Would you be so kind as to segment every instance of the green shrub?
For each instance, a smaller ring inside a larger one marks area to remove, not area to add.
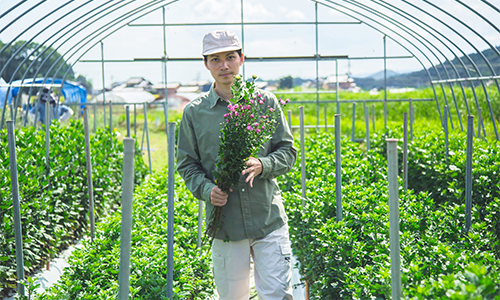
[[[166,299],[167,255],[167,195],[168,189],[167,172],[154,174],[143,186],[137,188],[134,196],[130,288],[132,299]],[[120,249],[121,214],[118,210],[98,224],[96,238],[93,243],[85,241],[82,249],[75,250],[74,254],[70,257],[69,266],[58,283],[44,294],[40,295],[38,299],[100,299],[115,299],[118,291],[118,276]],[[207,245],[204,246],[202,256],[197,246],[197,222],[198,202],[185,187],[181,178],[177,176],[176,192],[174,230],[174,275],[173,279],[174,299],[206,299],[213,293],[214,285],[211,270],[211,261]]]
[[[45,130],[36,131],[35,127],[16,129],[16,142],[23,242],[23,250],[25,265],[25,272],[29,275],[45,264],[48,260],[88,231],[88,198],[84,136],[83,125],[76,121],[71,121],[68,127],[58,127],[55,122],[50,128],[51,147],[50,152],[50,169],[46,169],[45,148]],[[122,172],[123,146],[104,129],[100,130],[91,136],[91,158],[93,166],[93,177],[95,213],[98,218],[117,208],[119,204]],[[15,287],[16,273],[13,213],[8,151],[1,151],[0,156],[0,176],[4,179],[0,183],[0,290]],[[142,182],[147,170],[139,154],[136,158],[136,184]],[[0,131],[0,147],[8,150],[7,131]]]

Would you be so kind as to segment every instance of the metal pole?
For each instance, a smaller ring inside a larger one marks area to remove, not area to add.
[[[325,103],[324,110],[325,128],[325,132],[329,131],[328,130],[327,125],[327,106]]]
[[[404,188],[404,192],[406,193],[408,186],[408,113],[404,112],[404,132],[403,143],[404,141],[403,150],[403,168]]]
[[[372,129],[374,133],[375,131],[375,107],[373,103],[372,105]]]
[[[201,244],[202,242],[202,237],[203,219],[203,208],[204,202],[203,200],[199,200],[198,215],[198,228],[197,245],[200,250],[200,257],[202,254]]]
[[[412,98],[409,98],[409,116],[410,122],[409,120],[410,130],[410,141],[414,140],[413,139],[413,133],[414,115],[414,109],[412,103]]]
[[[336,92],[337,110],[337,114],[340,114],[340,110],[339,93],[339,87],[338,70],[338,61],[337,59],[335,60],[336,64]]]
[[[352,120],[352,140],[354,143],[355,139],[355,108],[356,104],[357,103],[353,102]]]
[[[129,106],[126,106],[126,119],[127,133],[127,137],[130,137],[130,111]]]
[[[137,137],[137,125],[136,127],[137,119],[137,108],[136,110],[137,105],[135,103],[134,105],[134,137]],[[142,149],[141,150],[142,152]]]
[[[50,178],[49,180],[48,175],[50,172],[50,123],[51,125],[50,118],[50,106],[49,101],[45,102],[45,131],[46,135],[45,139],[46,143],[46,169],[48,181],[50,182]]]
[[[384,127],[386,131],[387,129],[387,62],[386,43],[386,37],[384,34],[383,41],[384,61]]]
[[[365,106],[364,111],[365,109],[365,116],[366,134],[366,150],[369,151],[370,149],[370,137],[369,126],[370,128],[369,119],[369,112],[368,107]]]
[[[113,130],[112,119],[113,115],[112,108],[113,108],[112,106],[112,102],[110,99],[109,104],[109,130],[110,134],[113,134]]]
[[[342,188],[341,155],[341,140],[340,142],[341,135],[341,131],[340,114],[336,114],[335,117],[335,161],[336,183],[336,221],[338,222],[342,220]]]
[[[392,299],[401,299],[401,285],[400,262],[399,222],[399,216],[398,173],[397,139],[387,139],[388,174],[389,188],[389,210],[390,232],[390,251],[391,273],[391,277]]]
[[[94,126],[93,130],[94,134],[96,132],[97,124],[97,104],[98,103],[94,102],[93,107],[93,126]]]
[[[299,109],[300,113],[300,132],[301,154],[301,176],[302,198],[302,206],[303,212],[305,209],[306,187],[306,179],[305,158],[305,143],[304,122],[304,107],[300,105]]]
[[[124,138],[123,143],[124,149],[123,170],[122,193],[122,218],[121,237],[120,244],[121,248],[120,255],[119,280],[118,300],[129,300],[129,287],[130,265],[131,245],[132,223],[132,208],[134,184],[134,170],[135,148],[135,140],[131,138]]]
[[[93,186],[92,173],[92,169],[90,143],[89,131],[88,116],[88,110],[86,106],[83,111],[84,123],[85,144],[86,154],[87,180],[88,187],[89,203],[89,215],[91,236],[91,240],[93,243],[95,236],[95,231],[94,208]]]
[[[106,126],[106,104],[105,91],[106,93],[105,86],[105,78],[104,59],[104,48],[102,41],[100,42],[101,46],[101,58],[102,74],[102,78],[103,102],[103,106],[104,124],[104,129]]]
[[[169,132],[168,137],[168,204],[168,229],[167,227],[168,235],[167,258],[167,299],[173,299],[173,253],[174,225],[174,206],[175,166],[175,126],[175,122],[169,122],[168,125]]]
[[[481,132],[482,122],[483,124],[482,119],[482,109],[480,108],[478,108],[478,138],[482,137],[481,136]],[[486,137],[486,135],[484,132],[484,136]]]
[[[318,39],[319,41],[318,34],[318,4],[319,3],[315,2],[315,17],[316,47],[316,105],[317,119],[316,130],[319,131],[319,48]]]
[[[292,126],[292,114],[291,110],[288,110],[288,121],[291,133],[292,131],[293,133]]]
[[[445,156],[446,162],[448,165],[449,161],[449,141],[448,122],[447,118],[448,116],[449,110],[448,106],[445,105],[444,108],[444,123],[443,123],[445,138]]]
[[[466,193],[465,197],[466,201],[465,215],[466,217],[466,232],[468,232],[471,226],[471,221],[472,199],[472,169],[473,147],[473,133],[474,129],[473,116],[469,115],[468,117],[467,130],[467,136],[466,159],[466,185],[465,189]]]
[[[8,139],[9,155],[10,167],[11,183],[13,202],[13,212],[15,235],[16,262],[17,266],[17,280],[22,281],[25,279],[24,274],[23,246],[22,233],[22,228],[20,210],[19,190],[17,166],[17,161],[15,137],[14,121],[7,121]],[[18,293],[23,296],[25,295],[25,286],[21,283],[17,283],[17,289]]]
[[[150,149],[149,132],[148,125],[147,110],[147,105],[145,102],[144,107],[144,127],[146,138],[148,154],[149,163],[149,167],[150,175],[152,175],[151,153]]]

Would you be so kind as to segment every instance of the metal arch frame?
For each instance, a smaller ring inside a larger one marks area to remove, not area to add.
[[[413,52],[391,36],[386,34],[385,32],[377,28],[376,27],[365,22],[362,23],[387,36],[388,36],[395,42],[414,56],[421,65],[426,72],[428,76],[431,83],[431,86],[433,90],[438,111],[441,122],[443,122],[441,112],[434,85],[432,82],[432,77],[431,75],[423,63],[418,57],[413,54]],[[331,0],[323,0],[328,2],[344,8],[348,10],[352,11],[375,23],[392,31],[397,35],[410,44],[420,52],[429,62],[434,69],[435,67],[431,60],[417,47],[411,42],[407,39],[399,34],[400,33],[395,32],[386,26],[375,20],[358,12],[353,10],[350,8],[343,5],[337,3]],[[325,6],[340,12],[353,18],[357,19],[361,21],[360,19],[336,8],[331,6],[324,3],[317,2],[321,0],[310,0],[319,3]]]
[[[81,25],[92,19],[94,17],[104,12],[114,6],[126,0],[122,0],[101,10],[96,12],[70,29],[62,35],[59,39],[63,37],[71,32]],[[50,57],[63,45],[77,34],[84,30],[86,25],[74,32],[74,33],[50,53],[39,66],[35,73],[37,75],[41,68]],[[21,79],[21,83],[23,83],[27,75],[29,69],[40,56],[47,50],[55,44],[55,40],[51,45],[44,49],[44,51],[39,54],[36,59],[31,62],[27,70],[23,75]],[[110,13],[115,12],[113,10],[106,13],[102,16],[96,19],[96,21],[106,16]],[[125,6],[133,2],[133,0],[122,5],[115,9],[115,10]],[[36,85],[32,82],[28,93],[31,94],[32,88]],[[40,46],[44,45],[47,41],[53,37],[52,35],[50,38],[45,41]],[[18,94],[16,97],[16,104],[17,102],[20,95]],[[105,5],[113,1],[111,0],[103,4]],[[54,64],[58,64],[57,60]],[[36,116],[35,118],[35,125],[36,123]]]
[[[17,20],[27,13],[28,12],[32,10],[41,4],[47,1],[41,1],[27,10],[22,14],[23,15],[17,17],[16,19],[11,22],[0,31],[0,33],[15,22]],[[13,11],[23,3],[27,1],[25,0],[24,1],[18,2],[15,6],[11,7],[8,11],[2,14],[2,17],[8,14]],[[486,79],[479,78],[478,81],[480,81],[483,86],[483,90],[485,91],[486,98],[487,96],[488,103],[490,106],[490,114],[492,114],[492,111],[491,106],[489,102],[489,99],[487,91],[483,81]],[[431,84],[433,87],[434,83],[436,83],[449,82],[451,87],[451,82],[453,82],[453,80],[449,80],[445,81],[441,80],[432,82],[432,76],[429,75],[431,74],[427,72],[430,79],[431,79]],[[475,11],[466,6],[468,9],[481,16],[483,20],[498,31],[498,29],[485,18],[483,17]],[[480,0],[484,3],[488,5],[492,8],[498,12],[500,12],[500,10],[493,5],[487,1],[485,0]],[[464,65],[460,58],[457,57],[454,51],[451,51],[447,44],[442,41],[442,40],[438,39],[441,43],[447,47],[459,60],[463,66],[465,66]],[[442,66],[444,70],[447,75],[448,79],[450,77],[446,67],[444,63],[442,63],[439,59],[437,60],[441,62],[441,68]],[[458,72],[452,63],[443,55],[455,72],[455,73],[459,73]],[[466,80],[473,81],[469,78],[457,78],[457,82],[461,82]],[[20,37],[18,35],[16,38],[11,41],[11,42],[7,44],[10,45]],[[472,65],[476,68],[477,68],[474,63],[466,54],[466,57],[470,60]],[[418,58],[417,56],[414,56],[426,70],[427,71],[427,70],[423,64]],[[497,76],[493,77],[493,78],[497,84],[497,88],[498,86]],[[72,56],[76,54],[77,51],[81,50],[82,48],[81,46],[80,48],[72,54]],[[427,47],[426,48],[435,56],[437,55]],[[391,37],[391,38],[401,46],[402,46],[397,40]],[[243,17],[241,21],[242,27],[242,31],[243,29],[243,24],[244,26]],[[469,27],[476,35],[481,36],[471,28]],[[466,97],[464,96],[464,97],[466,104],[467,109],[468,107]],[[421,40],[417,39],[420,43],[425,46],[425,45]],[[436,70],[436,73],[438,77],[440,76],[439,72]],[[85,53],[93,47],[96,45],[92,45]],[[64,54],[60,56],[63,57],[65,55],[71,51],[69,51]],[[477,103],[477,97],[474,91],[474,95]],[[465,93],[463,89],[463,86],[461,84],[462,92],[463,93]],[[464,69],[468,74],[468,71],[466,67],[464,67]],[[458,0],[455,0],[458,2],[465,6],[465,5]],[[424,39],[426,42],[432,45],[433,44]],[[420,48],[412,44],[415,48],[419,49]],[[29,27],[29,28],[33,27],[36,22]],[[78,60],[74,63],[70,66],[74,66]],[[322,3],[317,1],[313,1],[317,3],[324,4]],[[457,49],[459,49],[463,54],[463,52],[458,46]],[[492,117],[492,121],[495,122],[494,117]],[[456,101],[455,95],[453,94],[454,99]],[[170,4],[166,4],[162,7],[164,7]],[[339,10],[341,13],[345,14],[344,12]],[[97,38],[97,36],[91,39],[91,40]],[[80,40],[77,44],[82,42],[82,40]],[[436,69],[437,68],[431,63],[434,68]],[[489,61],[486,60],[485,60],[489,65]],[[241,8],[243,12],[243,4]],[[391,19],[390,18],[386,16],[383,17]],[[97,34],[99,35],[104,33],[104,32]],[[69,69],[66,72],[65,76],[66,76]],[[425,23],[422,23],[427,26],[429,26]],[[493,69],[492,71],[494,75],[495,74]],[[455,16],[449,15],[453,18]],[[379,32],[383,33],[382,31],[378,30]],[[465,39],[462,35],[461,37],[465,40]],[[54,64],[52,67],[55,67],[55,62]],[[407,33],[409,32],[405,30],[406,34]],[[481,55],[480,51],[477,52]],[[476,71],[480,74],[479,70]],[[1,127],[3,124],[3,122],[0,125]],[[420,28],[425,28],[421,26],[420,26]],[[403,47],[407,50],[409,50],[407,48]],[[457,77],[459,77],[459,74],[457,74]],[[424,1],[428,3],[429,2],[424,0]],[[72,2],[73,1],[69,1],[68,3]],[[0,52],[3,52],[3,48],[1,51]],[[106,37],[110,35],[109,33]],[[243,0],[240,1],[243,3]],[[473,45],[470,46],[472,46],[476,49]],[[452,93],[453,93],[453,89],[452,88]],[[408,29],[412,31],[414,30]],[[497,54],[499,54],[497,50]],[[83,55],[79,57],[81,58]],[[118,19],[117,17],[115,20]],[[120,28],[123,27],[122,25]],[[115,32],[116,30],[112,31]],[[481,39],[482,37],[484,41],[484,39],[482,36]],[[372,21],[375,22],[375,20]],[[103,38],[102,37],[101,42]],[[352,1],[355,2],[357,1]],[[105,29],[108,30],[110,29]],[[43,45],[46,43],[42,44]],[[500,87],[499,90],[500,92]],[[435,94],[435,89],[434,92]],[[436,98],[436,93],[435,96]],[[3,117],[2,120],[3,121]]]
[[[9,82],[11,85],[15,76],[18,72],[21,67],[29,57],[44,45],[47,41],[51,39],[60,32],[56,32],[42,43],[37,46],[31,53],[31,54],[24,59],[15,70],[10,79]],[[62,19],[76,11],[80,8],[92,2],[91,0],[83,4],[71,10],[71,11],[60,17],[42,30],[37,33],[31,40]],[[56,42],[54,41],[51,45],[47,47],[31,62],[22,78],[22,84],[30,68],[42,54],[43,54]],[[25,42],[16,52],[6,63],[4,67],[0,72],[0,76],[2,75],[7,66],[17,53],[24,49],[30,42]],[[44,65],[45,61],[52,56],[55,51],[51,51],[53,52],[48,56],[45,59],[40,65],[35,74],[37,74],[40,69],[40,67]],[[4,118],[4,112],[2,112],[2,120],[0,126],[1,130],[3,124]],[[19,93],[15,98],[14,104],[17,105],[19,97]],[[5,102],[7,102],[8,94],[10,87],[9,87],[6,95]],[[17,109],[14,114],[14,120],[17,114]],[[64,6],[70,3],[71,2],[67,2]],[[4,102],[4,111],[6,105]]]
[[[403,31],[411,36],[423,45],[439,62],[441,66],[445,71],[446,77],[451,78],[446,68],[442,67],[443,63],[438,57],[423,41],[430,44],[433,47],[446,59],[446,56],[436,47],[426,39],[422,36],[416,32],[400,22],[395,20],[394,18],[390,18],[383,14],[382,14],[375,9],[362,4],[355,0],[344,0],[354,2],[354,6],[355,5],[361,8],[366,11],[370,12],[375,15],[381,15],[379,17],[393,24]],[[460,126],[463,132],[462,121],[461,123],[460,115],[454,94],[453,94],[454,102],[456,107]],[[444,100],[447,106],[448,104],[449,106],[443,83],[440,84],[444,96]],[[441,79],[441,75],[436,66],[432,62],[432,66],[435,71],[438,78]],[[453,122],[450,114],[449,113],[450,122],[453,128]],[[451,92],[453,93],[453,88]]]
[[[427,0],[421,0],[434,7],[447,15],[464,26],[472,32],[477,36],[481,38],[488,46],[495,51],[500,58],[500,52],[480,34],[475,30],[465,23],[453,15],[450,14],[446,11],[432,3]],[[497,75],[494,69],[489,61],[478,48],[462,35],[448,25],[446,26],[453,30],[458,35],[468,43],[481,57],[486,63],[488,67],[494,76]],[[490,115],[496,136],[497,141],[500,141],[500,138],[497,129],[495,119],[491,105],[490,98],[483,84],[485,95],[490,112]],[[497,79],[495,80],[496,86],[500,94],[500,86]],[[465,5],[466,9],[467,7],[470,11],[470,7]],[[458,1],[460,4],[464,4],[462,2]],[[474,11],[474,9],[473,12],[478,13]]]
[[[467,39],[453,28],[449,25],[440,19],[428,12],[419,7],[415,6],[415,5],[410,3],[406,0],[400,0],[414,7],[429,16],[436,20],[451,30],[466,42],[473,47],[480,56],[482,56],[485,61],[488,65],[490,63],[475,46]],[[497,131],[494,117],[491,108],[490,111],[495,131],[497,141],[500,141],[500,139]],[[465,55],[474,67],[479,76],[482,76],[480,71],[477,67],[472,59],[467,55]],[[486,97],[489,105],[489,99],[486,87],[485,86],[483,80],[479,80],[483,88]],[[457,48],[462,52],[461,48]],[[493,70],[492,72],[494,75],[495,73]],[[479,108],[479,103],[477,103],[477,104]],[[485,130],[483,125],[483,131]],[[426,2],[426,0],[421,0]],[[471,89],[474,91],[474,88]]]
[[[86,18],[86,19],[75,25],[55,40],[50,45],[46,46],[43,50],[30,64],[21,78],[21,85],[23,84],[26,77],[30,69],[36,61],[39,58],[50,48],[56,43],[56,41],[62,38],[78,27],[91,19],[105,10],[104,8],[100,11],[94,12],[94,14]],[[47,60],[60,48],[62,44],[52,50],[41,63],[35,74],[38,74],[40,67],[44,65]],[[52,36],[48,38],[31,52],[34,53],[41,47],[60,32],[55,32]],[[78,30],[71,36],[67,40],[71,39],[73,37],[77,34],[82,30],[86,28],[84,26]],[[16,107],[19,100],[20,94],[19,92],[14,102]],[[33,83],[30,87],[28,94],[30,94],[34,85]],[[29,56],[28,56],[20,63],[23,64],[27,60]],[[103,4],[106,5],[114,0],[107,0],[109,1]],[[17,68],[13,75],[17,74],[19,68]],[[118,2],[107,8],[109,8],[120,3]],[[14,115],[14,119],[16,118],[17,110],[16,110]],[[10,83],[11,83],[13,78],[12,77]],[[108,12],[106,15],[111,12]]]
[[[48,77],[50,77],[50,72],[55,65],[62,59],[63,59],[66,54],[72,50],[73,49],[71,49],[66,52],[62,54],[61,55],[51,66],[47,72],[47,73],[43,81],[44,82],[46,82]],[[118,18],[117,18],[110,22],[109,22],[91,33],[84,38],[80,40],[77,44],[82,42],[95,33],[105,27],[111,23],[115,22],[118,23],[122,21],[123,20],[116,21]],[[84,28],[82,28],[72,36],[69,38],[55,49],[51,54],[52,55],[58,49]],[[65,79],[69,71],[74,64],[71,64],[66,72],[64,76],[64,80]],[[104,17],[108,14],[113,12],[117,10],[115,8],[114,10],[109,12],[102,16],[96,19],[98,20]],[[154,2],[158,2],[165,1],[167,0],[153,0],[155,1],[150,1],[149,3]],[[54,74],[57,74],[62,66],[63,65],[61,65]],[[141,6],[140,6],[135,9],[139,9],[144,6],[148,5],[148,3]],[[133,1],[129,1],[131,2],[125,4],[125,5],[120,6],[120,8],[131,3],[133,3]],[[43,64],[41,64],[38,69],[37,68],[37,74]],[[30,89],[30,93],[34,85],[34,83],[32,83]],[[76,50],[75,52],[79,51],[83,46]],[[43,61],[45,62],[50,57],[48,57]],[[130,14],[131,12],[129,11],[125,14]],[[75,26],[70,30],[70,31],[77,27]],[[71,58],[75,53],[74,53],[69,57]],[[157,3],[153,3],[152,5],[159,4]],[[111,6],[106,9],[108,9],[114,5],[111,5]],[[111,27],[117,24],[115,24],[114,24],[109,27]],[[26,79],[23,76],[22,80]],[[89,50],[94,46],[93,44],[93,46],[89,48]],[[43,88],[41,87],[38,89],[40,90]],[[122,2],[126,0],[123,0],[119,2]],[[124,16],[123,15],[119,17],[120,18]],[[93,37],[91,40],[95,38],[97,37]],[[97,35],[102,34],[101,32]],[[0,123],[0,129],[1,127],[2,123],[1,125]],[[41,54],[37,57],[38,58]],[[5,102],[4,105],[5,107]]]
[[[450,47],[439,38],[426,28],[417,24],[416,21],[409,17],[412,14],[409,14],[397,7],[384,1],[385,0],[379,0],[382,4],[376,2],[377,0],[371,0],[375,3],[395,13],[414,24],[431,35],[431,36],[437,40],[450,51],[454,55],[456,59],[462,62],[460,58],[452,51]],[[427,39],[426,39],[421,35],[417,33],[424,40],[433,47],[444,57],[446,62],[450,65],[454,72],[457,77],[459,77],[459,73],[455,66],[448,58],[443,52]],[[461,129],[463,132],[463,127],[459,110],[454,92],[452,83],[450,83],[450,86],[456,109]],[[468,114],[470,114],[470,110],[467,102],[467,98],[464,87],[462,82],[459,82],[464,99],[464,101]],[[441,65],[449,79],[450,76],[444,63],[441,62]],[[463,63],[461,64],[465,67]]]
[[[476,73],[480,72],[474,61],[470,58],[468,54],[463,51],[459,46],[448,37],[442,33],[426,23],[416,18],[414,19],[420,22],[434,32],[439,35],[446,40],[458,50],[471,64],[476,72]],[[467,81],[473,86],[474,84],[468,69],[460,57],[455,54],[455,53],[446,43],[442,42],[442,43],[449,51],[455,55],[455,57],[460,63],[467,77],[465,80],[460,80],[457,82]],[[477,106],[479,109],[479,103],[478,98],[476,92],[474,88],[472,88],[472,92]],[[413,5],[409,3],[408,4],[413,6],[414,8],[427,14],[427,12],[419,7]],[[467,101],[465,103],[470,115],[470,111]],[[421,26],[421,28],[425,30],[430,33],[426,28]],[[441,39],[435,37],[436,39],[441,40]],[[434,16],[429,14],[432,18]],[[482,80],[480,83],[483,84]],[[467,100],[466,96],[464,99]],[[459,74],[456,76],[459,77]],[[380,0],[378,1],[384,1]],[[484,126],[483,129],[484,132]],[[454,80],[449,80],[452,81]]]

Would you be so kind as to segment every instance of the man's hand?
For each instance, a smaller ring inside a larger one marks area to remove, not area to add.
[[[249,181],[250,183],[250,187],[253,187],[253,181],[255,177],[262,173],[262,168],[263,170],[262,164],[260,160],[254,157],[250,157],[248,161],[244,164],[248,167],[244,170],[243,169],[242,175],[248,174],[248,175],[245,181],[248,183]]]
[[[212,189],[210,196],[210,198],[212,205],[217,206],[224,206],[227,202],[228,194],[224,192],[216,186]],[[232,192],[232,189],[230,189],[230,192]]]

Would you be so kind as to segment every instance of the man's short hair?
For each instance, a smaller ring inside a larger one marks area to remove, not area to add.
[[[242,55],[242,49],[237,49],[239,50],[235,50],[241,59]],[[208,55],[203,55],[204,61],[207,61],[208,57]]]

